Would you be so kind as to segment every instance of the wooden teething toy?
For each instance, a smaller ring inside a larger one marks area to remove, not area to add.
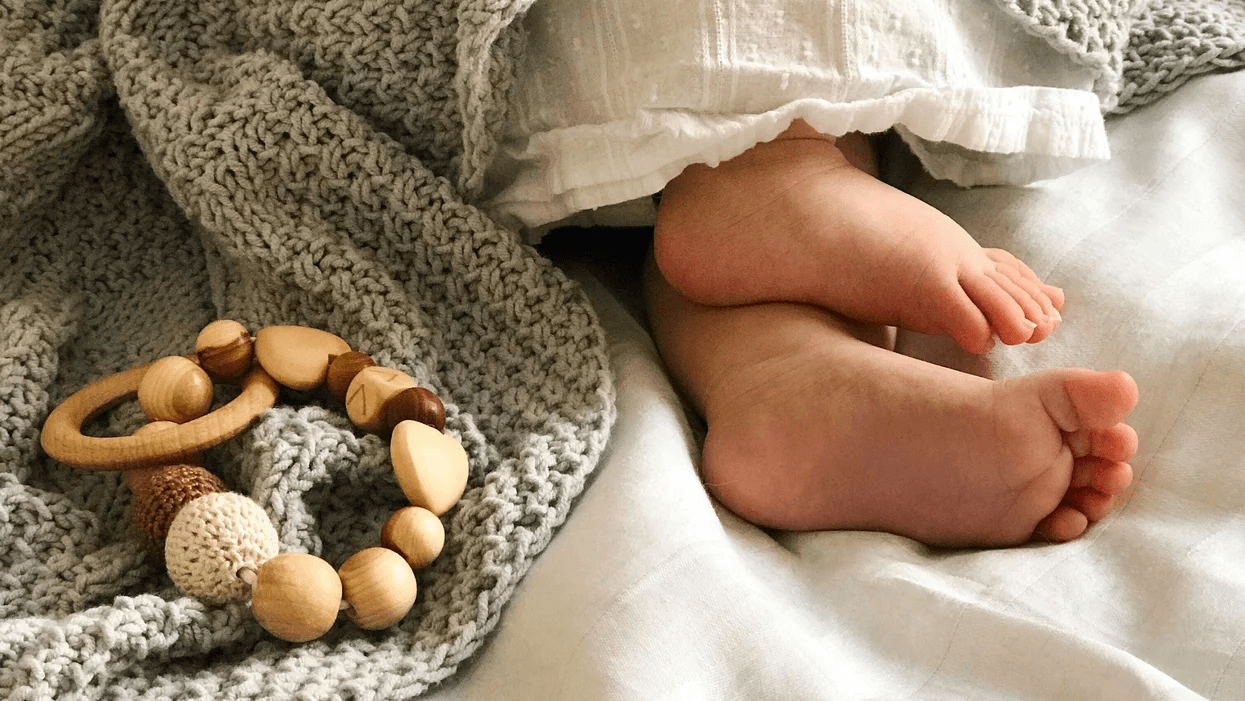
[[[200,332],[194,355],[169,357],[107,377],[76,392],[53,411],[45,423],[41,440],[45,451],[57,461],[81,467],[124,471],[135,496],[135,522],[141,534],[162,545],[165,561],[174,584],[190,595],[214,597],[251,597],[251,608],[259,623],[273,635],[293,643],[313,640],[331,629],[342,610],[362,628],[381,629],[402,621],[414,603],[418,591],[414,570],[427,565],[440,553],[446,538],[440,517],[460,499],[467,483],[468,457],[461,445],[443,431],[445,416],[441,400],[400,371],[383,368],[332,333],[305,327],[272,325],[251,335],[237,322],[221,319]],[[326,387],[362,430],[391,436],[391,457],[397,479],[412,505],[395,511],[381,531],[381,545],[357,552],[336,569],[316,555],[278,552],[278,537],[265,511],[253,500],[227,490],[218,478],[194,462],[196,454],[241,433],[279,397],[278,384],[303,391]],[[82,425],[92,417],[134,396],[153,421],[129,436],[105,438],[83,436]],[[230,402],[210,413],[213,382],[237,382],[242,391]]]

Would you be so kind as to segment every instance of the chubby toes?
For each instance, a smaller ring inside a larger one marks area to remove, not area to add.
[[[1000,280],[1006,280],[1004,276],[981,273],[961,276],[960,281],[961,286],[966,294],[981,312],[999,340],[1008,345],[1016,345],[1028,341],[1037,329],[1037,324],[1029,320],[1024,309],[1014,294],[1004,287]]]
[[[1033,541],[1060,543],[1071,541],[1082,536],[1089,527],[1090,521],[1086,515],[1077,509],[1067,504],[1061,504],[1038,524],[1033,533],[1032,537]]]
[[[1092,455],[1112,461],[1126,461],[1134,455],[1138,447],[1138,438],[1135,430],[1127,424],[1118,423],[1106,428],[1087,430],[1081,430],[1066,434],[1065,438],[1075,458],[1080,458]]]
[[[1121,493],[1132,483],[1132,469],[1128,463],[1091,456],[1077,459],[1074,464],[1070,482],[1070,489],[1090,489],[1109,496]]]
[[[1043,283],[1029,267],[1005,251],[997,249],[982,249],[983,257],[961,269],[959,281],[966,294],[979,309],[1000,341],[1008,345],[1039,342],[1050,336],[1062,320],[1060,313],[1064,303],[1064,295],[1058,288]]]

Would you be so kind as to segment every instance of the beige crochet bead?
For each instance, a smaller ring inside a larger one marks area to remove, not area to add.
[[[243,597],[250,593],[250,586],[237,575],[244,566],[255,570],[278,554],[279,545],[277,533],[265,511],[254,500],[235,492],[219,492],[197,498],[185,505],[178,513],[169,529],[165,546],[166,565],[173,583],[188,594],[215,597]]]

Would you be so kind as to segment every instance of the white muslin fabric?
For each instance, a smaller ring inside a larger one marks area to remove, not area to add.
[[[1060,329],[1041,344],[999,348],[975,360],[949,350],[950,341],[901,332],[901,350],[1003,378],[1060,366],[1126,370],[1139,382],[1141,400],[1129,421],[1140,436],[1134,483],[1119,509],[1075,542],[998,550],[938,550],[892,535],[861,532],[776,533],[750,526],[714,505],[697,477],[698,443],[647,333],[600,286],[584,279],[608,333],[619,416],[601,464],[565,525],[520,585],[488,646],[425,701],[666,701],[779,700],[788,701],[1241,701],[1245,696],[1245,308],[1245,72],[1194,79],[1170,97],[1108,123],[1113,159],[1032,186],[964,189],[923,178],[912,191],[957,220],[984,243],[1013,251],[1068,296]]]
[[[1099,101],[1091,91],[1095,74],[1028,34],[989,0],[607,0],[542,0],[534,4],[524,21],[528,43],[506,136],[488,174],[484,207],[507,226],[537,232],[580,212],[580,224],[651,224],[649,197],[691,163],[717,164],[779,134],[798,117],[828,135],[898,129],[932,175],[962,185],[1022,183],[1050,177],[1110,156]]]

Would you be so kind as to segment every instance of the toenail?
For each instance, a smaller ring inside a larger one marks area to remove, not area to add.
[[[1062,317],[1057,309],[1052,309],[1050,316],[1054,321],[1058,322],[1062,322]]]

